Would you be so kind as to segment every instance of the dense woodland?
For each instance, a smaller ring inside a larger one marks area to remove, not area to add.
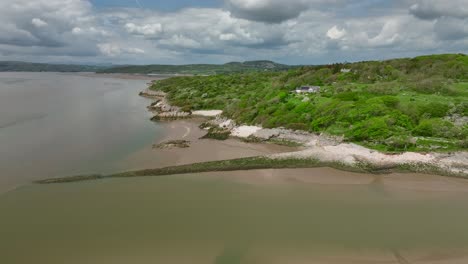
[[[448,54],[382,61],[371,61],[320,66],[305,66],[279,72],[254,72],[188,77],[177,77],[156,82],[152,88],[168,92],[171,102],[182,107],[186,110],[211,109],[222,109],[228,117],[235,119],[238,123],[262,125],[269,128],[280,127],[341,136],[346,140],[384,151],[403,151],[407,150],[426,151],[446,151],[468,148],[468,56],[461,54]],[[316,94],[295,94],[293,89],[302,85],[314,85],[321,86],[321,91]],[[347,68],[350,72],[342,72]]]

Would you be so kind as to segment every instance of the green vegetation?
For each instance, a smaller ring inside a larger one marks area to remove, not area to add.
[[[206,109],[222,109],[227,117],[246,124],[260,124],[266,128],[279,127],[343,136],[346,140],[384,151],[396,152],[408,150],[415,151],[449,151],[459,149],[466,149],[468,130],[466,119],[468,115],[468,56],[461,54],[449,54],[417,57],[412,59],[398,59],[379,62],[375,61],[319,66],[306,66],[279,72],[249,72],[208,76],[186,77],[179,77],[158,81],[151,88],[168,92],[171,103],[193,110]],[[302,85],[320,85],[322,90],[316,94],[295,94],[293,89]],[[350,69],[344,73],[342,69]]]
[[[105,68],[106,67],[100,66],[79,65],[69,64],[59,64],[37,63],[22,62],[8,61],[0,62],[0,72],[8,72],[12,71],[21,72],[94,72]]]
[[[293,68],[291,66],[279,64],[269,61],[248,61],[246,62],[232,62],[221,65],[207,64],[179,65],[145,65],[137,66],[139,65],[118,66],[100,70],[99,73],[127,73],[150,74],[177,74],[200,75],[207,75],[229,73],[268,71],[278,71]]]

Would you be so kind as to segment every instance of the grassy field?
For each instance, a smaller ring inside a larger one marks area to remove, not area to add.
[[[223,109],[226,116],[244,124],[262,125],[267,128],[278,127],[344,136],[345,140],[388,152],[415,151],[450,151],[468,148],[468,126],[466,121],[468,114],[468,56],[461,54],[448,54],[417,57],[412,59],[399,59],[377,62],[376,61],[318,66],[306,66],[278,72],[255,72],[192,77],[178,77],[156,82],[151,89],[167,91],[171,102],[188,110],[211,109]],[[316,85],[321,87],[320,93],[296,95],[293,89],[302,85]]]

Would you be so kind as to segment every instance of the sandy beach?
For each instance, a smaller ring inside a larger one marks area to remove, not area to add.
[[[199,124],[205,120],[203,117],[183,120],[167,121],[161,122],[165,129],[165,136],[163,140],[154,141],[154,145],[169,140],[188,140],[191,147],[185,148],[155,149],[150,145],[132,154],[121,162],[122,168],[132,168],[135,170],[179,165],[218,160],[234,159],[239,158],[290,152],[300,150],[296,147],[291,147],[272,144],[252,143],[246,143],[236,139],[230,139],[223,141],[208,139],[199,139],[207,133],[207,131],[199,128]]]

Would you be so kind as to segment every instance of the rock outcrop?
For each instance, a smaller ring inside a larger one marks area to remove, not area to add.
[[[140,93],[139,95],[144,97],[149,98],[154,100],[152,104],[148,106],[148,110],[152,112],[155,115],[150,119],[154,121],[165,120],[171,120],[187,118],[191,116],[190,112],[181,111],[179,107],[176,107],[169,104],[166,97],[166,93],[159,91],[153,91],[148,89],[145,91]]]
[[[178,148],[187,148],[190,146],[190,142],[185,140],[170,140],[168,141],[153,145],[153,148],[163,149]]]

